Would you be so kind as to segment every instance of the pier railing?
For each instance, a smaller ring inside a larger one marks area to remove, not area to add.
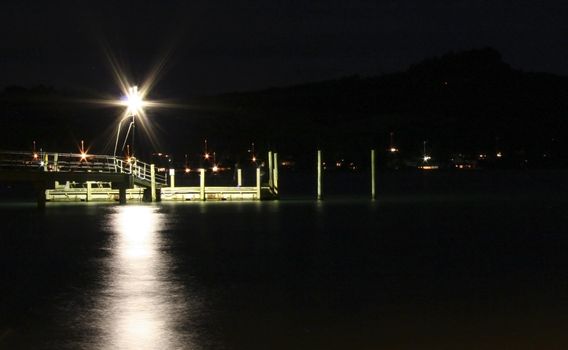
[[[12,170],[46,172],[78,172],[119,173],[130,174],[140,180],[151,182],[152,176],[152,166],[135,158],[122,159],[113,156],[76,153],[62,153],[40,152],[35,153],[11,151],[0,151],[0,170]],[[154,177],[157,184],[163,185],[167,184],[167,178],[166,174],[154,173]]]

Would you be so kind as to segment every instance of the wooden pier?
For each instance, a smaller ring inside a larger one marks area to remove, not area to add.
[[[0,152],[0,182],[31,182],[36,187],[38,207],[44,207],[47,201],[57,202],[62,201],[117,201],[124,205],[127,201],[157,201],[254,200],[274,199],[278,197],[277,166],[272,162],[269,170],[270,178],[268,186],[262,186],[260,168],[256,168],[256,186],[241,186],[241,173],[239,169],[239,182],[237,186],[205,186],[205,169],[200,169],[200,186],[190,187],[174,187],[175,177],[171,174],[169,186],[166,174],[156,173],[154,165],[131,159],[125,160],[110,156],[100,155],[71,154],[53,153],[31,154],[24,152]]]

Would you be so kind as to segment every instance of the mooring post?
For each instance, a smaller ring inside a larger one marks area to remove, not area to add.
[[[375,158],[375,151],[373,148],[371,151],[371,199],[374,200],[376,199],[376,183],[375,185],[376,177]]]
[[[259,200],[260,200],[261,192],[261,181],[260,168],[257,168],[256,171],[256,199]]]
[[[199,169],[200,175],[200,199],[204,201],[205,201],[205,169],[201,168],[203,169]]]
[[[238,187],[241,187],[242,185],[242,169],[238,168],[240,169],[237,169],[237,181]]]
[[[170,187],[173,188],[175,187],[175,169],[171,168],[173,169],[169,169],[170,181]]]
[[[321,150],[318,150],[317,153],[317,200],[322,200],[322,154]]]
[[[274,154],[273,175],[273,188],[276,194],[277,192],[278,194],[278,153],[275,152]]]
[[[273,162],[272,151],[268,151],[268,165],[269,183],[269,187],[273,188]]]
[[[92,183],[91,181],[87,181],[86,184],[86,200],[87,202],[91,201],[92,197]]]
[[[154,164],[150,164],[151,190],[151,202],[155,202],[156,200],[156,187],[155,170],[155,166]]]

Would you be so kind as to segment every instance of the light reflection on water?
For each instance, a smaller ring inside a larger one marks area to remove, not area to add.
[[[82,205],[49,205],[44,213],[19,208],[0,211],[0,217],[9,226],[0,228],[0,261],[5,273],[0,290],[0,349],[220,349],[326,349],[507,348],[561,349],[567,342],[563,325],[568,313],[565,254],[568,201],[535,196],[528,198],[475,195],[456,198],[447,195],[431,196],[382,197],[375,202],[350,200],[260,202],[256,203],[198,202],[136,206]],[[2,318],[8,318],[8,326],[3,327]]]
[[[102,348],[137,349],[197,349],[191,329],[184,329],[183,325],[190,326],[191,311],[196,309],[195,300],[187,296],[184,287],[171,275],[171,261],[166,252],[167,244],[164,234],[164,215],[159,212],[158,208],[149,206],[125,206],[116,208],[109,218],[110,229],[116,234],[111,242],[111,255],[106,266],[108,270],[97,303],[97,328],[101,330],[102,340],[98,345]]]

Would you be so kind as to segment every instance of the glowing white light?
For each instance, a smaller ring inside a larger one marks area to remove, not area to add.
[[[87,157],[87,154],[85,152],[81,152],[81,156],[80,157],[81,161],[86,161]]]
[[[502,153],[501,152],[497,152],[496,156],[499,158],[503,157],[502,156]]]
[[[389,151],[392,153],[394,153],[398,152],[398,149],[394,147],[391,147]]]
[[[214,171],[212,172],[217,172],[218,170],[219,169],[217,165],[214,165],[212,169]]]
[[[427,162],[432,158],[430,156],[426,155],[423,157],[423,161],[426,162]]]
[[[204,157],[205,159],[209,159],[210,156],[209,153],[205,153]]]
[[[185,173],[189,173],[190,172],[190,168],[185,168]]]
[[[134,86],[129,88],[124,100],[123,103],[127,108],[127,115],[137,115],[142,114],[145,103],[143,99],[143,95],[138,91],[138,86]]]

